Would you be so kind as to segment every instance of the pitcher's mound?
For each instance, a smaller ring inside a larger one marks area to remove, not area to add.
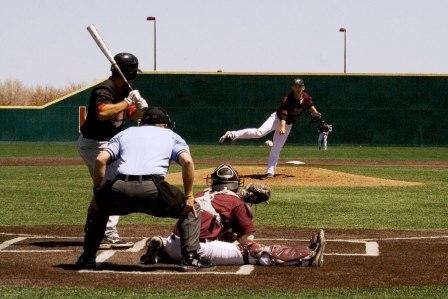
[[[352,174],[315,167],[289,167],[281,166],[277,167],[275,177],[263,180],[265,170],[265,166],[234,166],[246,183],[255,182],[260,182],[272,186],[312,186],[335,187],[345,186],[346,187],[363,187],[386,186],[413,186],[424,185],[421,183],[386,179]],[[205,185],[205,178],[213,172],[214,168],[195,170],[195,184],[200,185]],[[168,174],[167,181],[173,184],[182,184],[181,172],[175,173]]]

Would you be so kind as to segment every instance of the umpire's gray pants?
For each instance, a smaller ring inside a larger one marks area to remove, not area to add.
[[[200,248],[199,241],[201,220],[191,212],[185,213],[185,200],[179,201],[175,197],[171,203],[170,199],[162,197],[155,184],[152,180],[143,180],[129,181],[125,179],[118,178],[111,182],[98,191],[89,211],[87,218],[84,242],[84,254],[91,257],[95,256],[104,234],[107,218],[110,215],[125,215],[133,213],[144,213],[158,217],[178,218],[177,228],[180,236],[180,247],[183,256],[189,252],[196,251]],[[198,213],[199,205],[195,203],[195,208]]]
[[[105,149],[109,141],[99,141],[92,139],[84,138],[81,133],[78,139],[77,147],[80,155],[84,161],[89,170],[90,175],[93,179],[93,174],[96,158],[101,150]],[[119,220],[119,216],[110,216],[107,223],[105,234],[105,236],[109,236],[118,235],[117,226]],[[105,180],[111,181],[115,176],[117,167],[117,163],[113,163],[107,166]]]

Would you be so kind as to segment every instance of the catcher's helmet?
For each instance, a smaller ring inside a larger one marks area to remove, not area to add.
[[[210,186],[212,190],[217,191],[221,191],[225,189],[225,188],[230,191],[236,192],[241,185],[242,184],[238,173],[231,165],[227,164],[220,164],[207,179],[211,181]]]
[[[303,79],[299,78],[297,78],[293,80],[292,84],[298,86],[303,86],[305,85]]]
[[[162,124],[166,124],[168,128],[173,129],[175,125],[175,124],[170,118],[168,114],[164,108],[152,106],[147,109],[142,117],[141,122],[142,125],[151,125]]]
[[[114,56],[114,58],[117,64],[120,68],[127,80],[132,80],[136,78],[137,72],[141,72],[138,68],[138,61],[137,57],[130,53],[119,53]],[[119,74],[117,70],[112,65],[111,70],[113,75],[115,76],[119,76]]]

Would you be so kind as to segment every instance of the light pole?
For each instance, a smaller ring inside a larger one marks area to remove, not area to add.
[[[154,54],[154,71],[156,71],[156,17],[149,16],[148,18],[147,16],[147,20],[150,21],[154,21],[154,52],[153,50]]]
[[[343,27],[339,29],[339,32],[343,32],[344,34],[344,73],[346,73],[346,30],[347,32],[346,28],[343,28]]]

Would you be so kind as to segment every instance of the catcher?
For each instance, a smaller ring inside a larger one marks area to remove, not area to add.
[[[201,219],[200,246],[199,255],[210,259],[217,265],[232,265],[255,264],[268,266],[273,265],[280,265],[310,267],[323,266],[325,243],[324,230],[320,231],[312,237],[308,246],[261,245],[254,240],[255,227],[252,220],[253,218],[252,205],[269,200],[271,190],[267,186],[260,184],[249,184],[241,189],[241,181],[237,172],[231,165],[220,164],[210,176],[210,187],[195,195],[196,202],[201,206],[200,215]],[[156,264],[161,258],[176,261],[181,260],[180,241],[175,230],[170,236],[164,238],[159,236],[152,237],[147,243],[147,252],[140,258],[141,264]]]

